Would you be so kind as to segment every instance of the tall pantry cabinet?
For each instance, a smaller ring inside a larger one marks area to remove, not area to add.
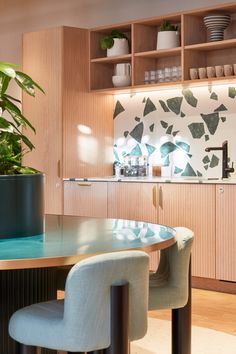
[[[31,138],[35,146],[35,150],[24,157],[24,164],[29,165],[45,173],[46,178],[45,193],[45,213],[63,214],[63,178],[102,176],[112,174],[113,121],[112,123],[113,99],[111,95],[99,95],[89,92],[89,39],[88,30],[69,27],[58,27],[37,32],[27,33],[23,35],[23,71],[32,77],[45,91],[45,95],[40,92],[36,93],[36,98],[23,95],[23,113],[32,123],[36,129],[36,135],[28,131],[26,135]]]

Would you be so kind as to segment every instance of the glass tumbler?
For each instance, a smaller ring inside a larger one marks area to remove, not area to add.
[[[145,71],[144,74],[144,84],[149,84],[150,82],[150,76],[149,71]]]
[[[167,67],[165,68],[164,69],[164,79],[165,77],[164,81],[167,82],[171,81],[171,68]]]
[[[177,66],[174,66],[170,69],[172,69],[171,72],[171,77],[172,81],[177,81],[179,79],[178,68]]]
[[[159,69],[158,71],[157,69],[157,82],[164,82],[164,77],[165,79],[164,74],[164,73],[163,69]]]

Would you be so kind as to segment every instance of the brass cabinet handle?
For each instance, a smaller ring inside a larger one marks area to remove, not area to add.
[[[159,190],[158,186],[153,186],[152,191],[152,201],[155,208],[157,208],[159,205]]]
[[[61,176],[61,162],[62,161],[58,160],[57,165],[57,175],[59,179]]]
[[[92,183],[86,182],[80,182],[76,184],[79,186],[84,187],[86,187],[87,185],[87,187],[92,185]]]

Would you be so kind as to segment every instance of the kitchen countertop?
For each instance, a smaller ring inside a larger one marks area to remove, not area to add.
[[[181,177],[177,178],[165,177],[150,177],[152,176],[144,177],[119,177],[119,178],[115,176],[106,176],[104,177],[100,177],[78,178],[64,178],[64,181],[68,181],[87,182],[126,182],[131,183],[129,182],[137,183],[141,182],[152,183],[187,183],[194,184],[198,183],[207,184],[236,184],[236,178],[229,178],[225,179],[219,178],[215,178],[193,177]]]

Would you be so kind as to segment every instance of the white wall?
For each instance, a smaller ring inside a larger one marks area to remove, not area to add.
[[[114,0],[0,0],[0,60],[21,63],[21,42],[23,33],[34,31],[45,28],[63,25],[73,26],[85,28],[93,27],[147,17],[162,15],[162,14],[202,7],[210,6],[217,4],[227,3],[229,1],[211,0],[200,0],[196,1],[190,0]]]

